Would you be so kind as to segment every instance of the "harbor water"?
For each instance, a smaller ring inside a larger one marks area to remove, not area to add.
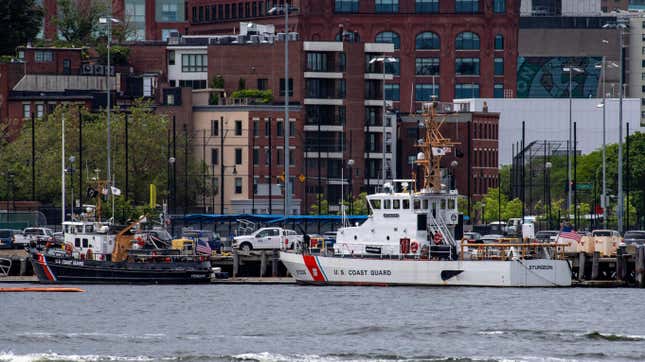
[[[0,319],[3,327],[0,336],[0,361],[332,361],[489,361],[645,361],[645,311],[642,303],[645,293],[643,289],[565,289],[362,287],[310,287],[290,285],[116,286],[86,285],[84,293],[0,293]]]

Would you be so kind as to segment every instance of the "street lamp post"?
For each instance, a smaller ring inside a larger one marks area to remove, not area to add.
[[[110,181],[112,176],[111,171],[111,121],[110,117],[111,105],[111,87],[110,83],[111,71],[111,58],[110,53],[112,33],[112,23],[120,23],[120,21],[112,16],[112,10],[110,5],[109,9],[108,16],[99,18],[99,23],[107,26],[107,58],[106,81],[106,91],[107,103],[106,107],[107,121],[107,176],[108,182]]]
[[[353,183],[352,172],[352,168],[354,164],[354,160],[350,158],[347,162],[348,172],[348,179],[349,197],[349,201],[350,215],[353,214]]]
[[[619,31],[620,72],[619,91],[619,120],[618,151],[618,170],[617,191],[618,195],[617,206],[617,228],[620,234],[623,232],[623,172],[622,157],[623,127],[623,97],[624,91],[623,87],[624,79],[624,43],[623,38],[624,32],[627,27],[626,19],[618,18],[616,23],[610,24],[605,24],[602,28],[617,28]]]
[[[571,210],[572,196],[571,184],[572,178],[572,163],[571,165],[572,157],[571,153],[572,143],[572,93],[573,89],[572,85],[573,73],[583,73],[582,69],[572,66],[568,66],[563,68],[563,72],[569,72],[569,84],[568,88],[569,92],[569,135],[567,147],[567,190],[568,188],[567,197],[567,210]]]
[[[273,14],[283,10],[285,25],[285,36],[284,59],[285,81],[284,110],[284,159],[284,183],[285,187],[284,196],[284,213],[285,217],[289,214],[290,194],[289,182],[290,178],[289,171],[290,164],[289,163],[289,96],[289,56],[288,47],[289,35],[288,18],[290,12],[298,10],[297,8],[290,5],[285,1],[283,6],[274,7],[269,10],[269,14]]]
[[[71,215],[71,219],[73,220],[74,206],[74,179],[73,174],[75,170],[73,166],[74,166],[75,158],[74,156],[70,156],[68,160],[70,164],[67,170],[70,175],[71,183],[71,207],[70,211]]]
[[[607,65],[605,56],[603,56],[602,61],[601,68],[602,84],[602,104],[597,106],[603,108],[602,135],[603,140],[602,151],[602,184],[601,207],[603,210],[603,218],[604,228],[607,228],[606,205],[606,159],[606,95],[607,97],[606,88],[606,67]],[[613,62],[608,65],[617,67],[617,65]]]
[[[546,190],[547,194],[546,201],[546,205],[548,212],[548,220],[549,228],[551,228],[551,210],[550,189],[550,170],[552,166],[552,162],[546,162],[545,164],[546,180]]]
[[[385,71],[386,63],[390,63],[397,62],[397,59],[392,57],[386,57],[384,54],[380,57],[376,57],[370,60],[368,64],[373,64],[377,62],[382,62],[382,95],[383,99],[382,114],[382,127],[383,131],[382,140],[382,182],[381,187],[385,184],[386,173],[385,172],[386,167],[385,150],[385,145],[386,141],[385,137],[386,133],[386,114],[385,116],[386,110],[385,81]]]

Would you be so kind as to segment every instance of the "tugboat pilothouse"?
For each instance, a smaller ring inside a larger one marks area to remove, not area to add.
[[[381,192],[366,196],[371,214],[362,225],[343,227],[338,230],[333,253],[311,254],[310,250],[292,251],[280,251],[280,257],[292,276],[300,283],[326,285],[330,284],[351,285],[451,285],[474,286],[571,286],[571,271],[568,262],[562,256],[563,244],[525,242],[490,244],[458,244],[455,240],[455,227],[458,222],[457,191],[448,189],[441,182],[440,160],[456,144],[442,136],[440,128],[445,116],[436,114],[436,101],[424,106],[425,137],[416,144],[420,149],[416,162],[424,171],[421,190],[416,191],[416,180],[394,180],[385,184]]]

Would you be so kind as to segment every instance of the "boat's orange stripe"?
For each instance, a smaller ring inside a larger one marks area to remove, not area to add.
[[[303,258],[305,265],[307,268],[314,281],[319,282],[324,282],[325,280],[324,276],[318,265],[314,256],[310,255],[303,255]]]

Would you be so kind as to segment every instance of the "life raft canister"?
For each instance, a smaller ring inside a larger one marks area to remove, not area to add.
[[[415,240],[413,240],[410,244],[410,249],[411,253],[415,253],[417,252],[419,247],[419,243]]]
[[[86,259],[89,260],[93,260],[93,252],[91,248],[87,249],[86,255]]]

